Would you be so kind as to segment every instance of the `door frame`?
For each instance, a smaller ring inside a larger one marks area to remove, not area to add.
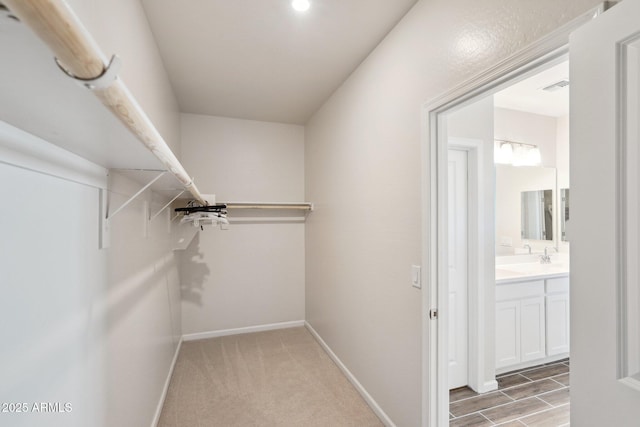
[[[518,52],[500,62],[493,67],[436,98],[422,105],[422,123],[422,265],[428,267],[423,269],[422,282],[428,284],[422,294],[422,425],[429,427],[446,427],[449,422],[449,403],[447,378],[448,362],[447,288],[447,157],[448,143],[446,133],[446,114],[475,101],[536,72],[539,67],[563,60],[568,54],[568,41],[571,32],[603,13],[611,6],[607,1],[588,11]]]

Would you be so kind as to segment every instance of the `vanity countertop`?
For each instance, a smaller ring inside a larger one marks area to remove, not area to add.
[[[569,275],[569,263],[564,260],[552,260],[551,264],[543,264],[538,261],[534,262],[509,263],[499,264],[495,266],[495,277],[497,285],[508,283],[519,282],[531,280],[537,280],[560,277],[565,277]]]

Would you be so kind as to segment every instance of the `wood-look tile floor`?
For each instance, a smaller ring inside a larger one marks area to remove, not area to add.
[[[479,427],[492,426],[515,427],[560,427],[569,426],[569,411],[570,407],[569,392],[570,388],[569,379],[569,359],[503,374],[497,377],[499,387],[497,391],[482,394],[478,394],[467,387],[450,390],[450,427]]]

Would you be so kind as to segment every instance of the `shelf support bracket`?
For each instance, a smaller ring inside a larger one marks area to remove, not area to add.
[[[107,212],[106,219],[110,220],[122,210],[153,184],[161,178],[167,171],[163,171],[159,174],[147,184],[143,187],[126,201],[112,213]]]
[[[159,210],[159,211],[149,218],[149,221],[152,221],[159,215],[167,208],[176,200],[183,194],[185,193],[185,190],[182,190],[170,201]]]

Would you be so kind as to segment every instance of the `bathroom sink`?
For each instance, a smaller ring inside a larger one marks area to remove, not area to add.
[[[569,273],[569,264],[567,263],[560,262],[548,264],[542,264],[538,262],[530,262],[526,263],[520,263],[496,265],[495,274],[497,283],[514,280],[523,280],[529,278],[544,278],[547,276],[563,275]]]
[[[562,263],[543,264],[539,263],[528,263],[516,264],[504,265],[500,266],[501,269],[523,274],[540,274],[568,272],[569,270],[568,266]]]

